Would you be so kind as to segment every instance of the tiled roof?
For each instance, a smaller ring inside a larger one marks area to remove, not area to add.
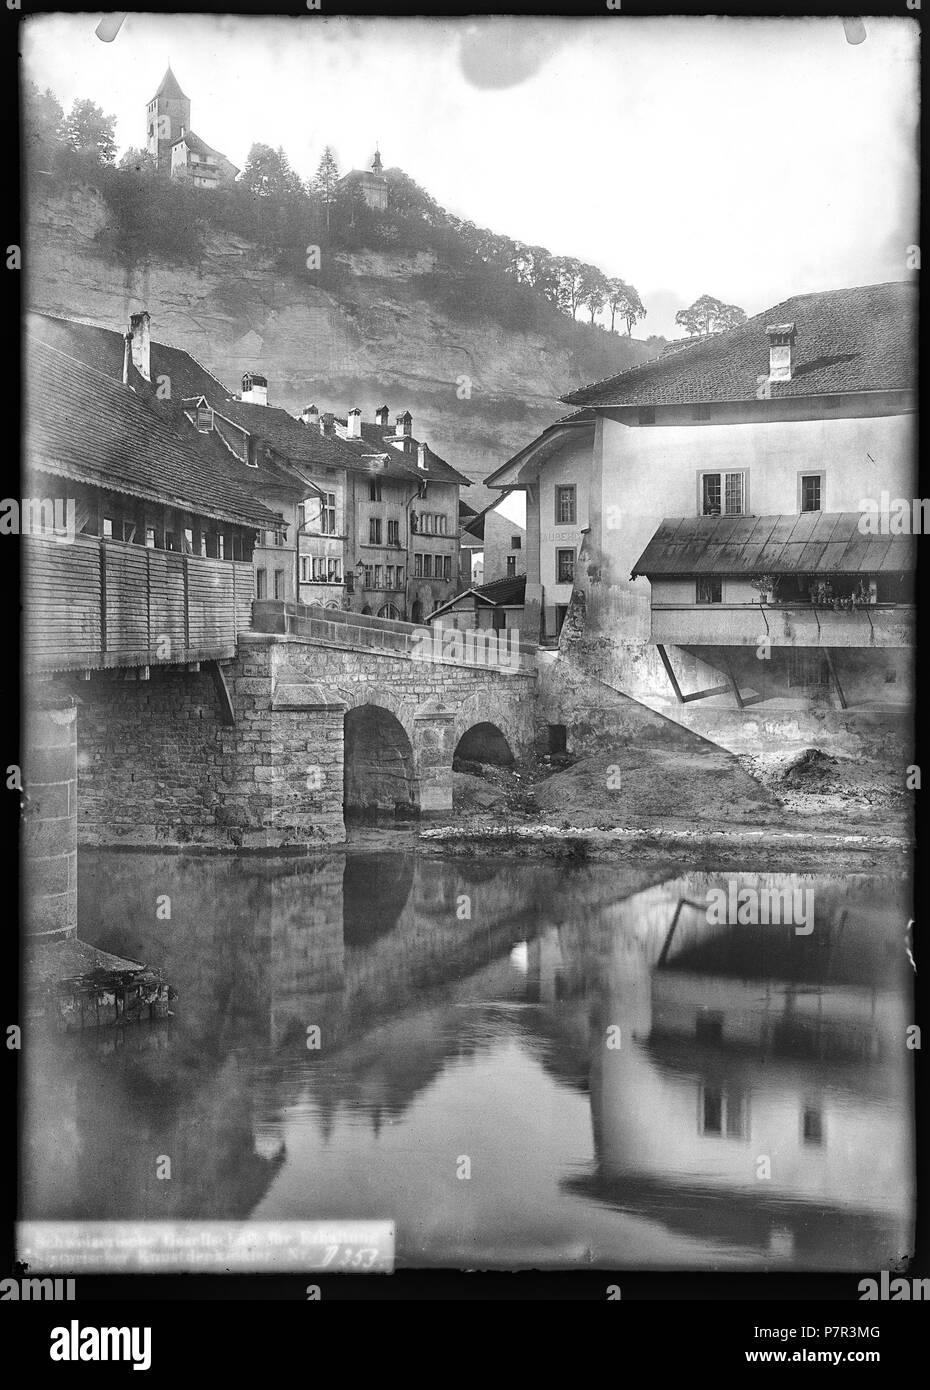
[[[521,465],[531,461],[534,465],[539,466],[565,443],[562,436],[566,426],[574,430],[592,428],[596,421],[596,412],[589,408],[582,408],[558,419],[520,449],[509,459],[492,472],[484,481],[486,486],[503,488],[522,485],[517,482]],[[510,475],[500,481],[502,475],[509,471]]]
[[[240,401],[228,398],[214,405],[218,414],[247,429],[255,438],[268,444],[283,457],[298,466],[351,468],[358,466],[358,460],[338,437],[324,435],[316,428],[305,426],[282,408]]]
[[[419,440],[412,438],[412,449],[408,454],[389,442],[395,431],[391,426],[385,432],[377,423],[361,422],[362,439],[368,444],[398,453],[412,464],[415,473],[422,477],[424,471],[417,468],[417,461]],[[436,481],[457,483],[461,486],[471,486],[471,480],[458,471],[426,445],[427,476]]]
[[[174,142],[172,148],[178,144],[184,143],[190,151],[207,157],[214,156],[219,160],[229,162],[224,154],[210,146],[192,130],[188,130]]]
[[[496,605],[516,605],[524,603],[526,580],[526,574],[518,576],[495,580],[474,589],[475,594],[490,601]]]
[[[157,90],[153,99],[162,96],[172,99],[187,99],[169,65]]]
[[[121,382],[124,356],[124,332],[68,319],[32,312],[26,315],[27,333]],[[205,396],[212,405],[230,395],[228,388],[186,351],[152,340],[150,346],[150,383],[144,382],[130,362],[128,380],[138,391],[154,393],[160,378],[168,378],[172,399],[177,401]]]
[[[743,325],[642,363],[615,376],[573,391],[562,398],[566,403],[584,406],[647,406],[682,403],[737,401],[755,399],[769,371],[769,342],[764,329],[773,323],[794,322],[796,331],[791,382],[770,383],[771,398],[914,388],[916,384],[916,285],[902,281],[795,296],[754,316]]]
[[[783,574],[788,573],[823,573],[844,574],[912,571],[915,566],[915,537],[904,535],[862,535],[859,530],[860,513],[810,513],[751,517],[708,516],[664,519],[634,566],[630,576]]]
[[[246,474],[254,472],[233,458],[215,435],[200,435],[178,410],[171,413],[120,382],[27,334],[25,358],[27,467],[133,496],[176,505],[214,519],[272,529],[281,518],[250,494]]]

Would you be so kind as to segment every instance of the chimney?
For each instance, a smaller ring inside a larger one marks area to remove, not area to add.
[[[147,381],[151,381],[150,362],[150,314],[144,310],[130,316],[130,328],[132,363],[141,376]]]
[[[243,402],[267,406],[267,378],[260,374],[248,372],[242,377],[242,389],[239,397]]]
[[[334,434],[334,428],[335,418],[333,412],[327,412],[321,416],[321,431],[324,435],[331,436]]]
[[[418,442],[417,449],[417,466],[420,470],[427,471],[428,467],[427,457],[428,453],[428,447],[425,442]]]
[[[351,440],[356,440],[361,439],[362,435],[361,425],[362,425],[361,412],[360,408],[356,407],[349,411],[347,417],[347,433],[346,437]]]
[[[795,336],[795,323],[792,322],[767,326],[765,330],[769,340],[770,359],[769,364],[769,382],[790,382],[792,378],[792,371],[795,364],[793,352]]]
[[[375,411],[375,418],[376,422],[382,430],[387,431],[389,419],[389,409],[387,405],[384,405]]]
[[[313,404],[304,408],[301,414],[300,418],[303,424],[313,429],[318,429],[319,425],[320,417],[318,408]]]
[[[412,415],[408,411],[396,416],[396,435],[410,437],[412,434]]]

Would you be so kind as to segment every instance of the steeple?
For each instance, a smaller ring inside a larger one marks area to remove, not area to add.
[[[185,101],[188,100],[181,88],[169,63],[169,65],[153,100],[162,97]]]
[[[376,144],[376,149],[371,167],[371,172],[377,174],[383,174],[381,156],[378,148]]]

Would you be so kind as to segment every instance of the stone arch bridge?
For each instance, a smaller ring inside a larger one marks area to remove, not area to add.
[[[78,838],[84,844],[294,848],[344,840],[346,817],[358,814],[442,815],[452,810],[452,766],[455,755],[521,764],[533,750],[536,673],[533,652],[505,648],[493,632],[486,643],[446,651],[411,624],[270,601],[254,603],[251,628],[237,634],[235,656],[198,662],[55,673],[46,691],[48,698],[77,699]]]

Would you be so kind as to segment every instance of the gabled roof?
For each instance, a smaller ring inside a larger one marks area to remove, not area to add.
[[[584,408],[560,418],[522,448],[484,480],[486,486],[510,489],[523,485],[523,480],[536,474],[540,466],[562,446],[574,431],[593,431],[596,421],[596,411]]]
[[[216,436],[199,434],[178,409],[170,412],[120,382],[27,334],[25,347],[26,427],[26,467],[139,498],[176,505],[218,520],[273,529],[281,519],[249,493],[246,467],[233,458]]]
[[[917,289],[913,281],[900,281],[795,296],[758,314],[739,327],[697,340],[692,346],[661,355],[617,375],[572,391],[561,398],[568,403],[581,406],[612,407],[753,400],[759,396],[760,380],[769,374],[769,343],[765,327],[775,323],[794,322],[796,331],[791,382],[770,382],[771,398],[915,388],[916,382],[916,331]]]
[[[524,604],[525,598],[526,574],[516,577],[497,580],[481,586],[470,587],[438,607],[429,615],[428,621],[451,608],[465,598],[474,597],[481,607],[519,607]]]
[[[634,566],[630,577],[644,575],[650,578],[664,576],[784,574],[788,573],[857,574],[910,571],[915,568],[915,536],[863,535],[859,530],[860,512],[835,513],[810,512],[797,514],[745,517],[708,516],[664,519]]]
[[[185,144],[190,151],[205,157],[214,157],[229,164],[230,162],[224,154],[210,146],[192,130],[188,130],[173,142],[172,149],[179,144]]]
[[[294,465],[312,468],[333,467],[343,469],[358,466],[358,461],[338,437],[323,435],[319,430],[304,425],[282,408],[230,399],[215,404],[217,413],[248,430],[255,438],[270,445],[275,451]]]
[[[30,311],[26,316],[26,332],[63,352],[122,382],[125,332]],[[150,384],[141,378],[130,360],[128,380],[137,390],[154,394],[159,378],[168,378],[172,399],[177,401],[203,396],[213,405],[230,395],[229,390],[187,351],[153,340],[150,345]]]
[[[418,447],[420,441],[411,436],[397,436],[393,427],[384,430],[376,422],[361,422],[362,439],[371,446],[391,451],[402,456],[412,467],[415,474],[422,478],[425,473],[417,467]],[[426,477],[434,481],[455,483],[461,486],[471,486],[471,480],[450,465],[426,445]],[[392,440],[400,441],[403,437],[411,440],[411,448],[409,452],[398,447]],[[412,418],[409,412],[405,412],[405,418]]]
[[[162,96],[171,99],[187,100],[186,94],[182,91],[170,65],[169,65],[152,100]]]

